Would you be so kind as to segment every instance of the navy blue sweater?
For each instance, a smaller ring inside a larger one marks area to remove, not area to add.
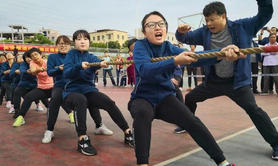
[[[54,81],[54,88],[57,87],[64,88],[65,85],[68,80],[64,79],[63,75],[63,71],[58,68],[57,66],[64,64],[64,59],[65,61],[66,54],[63,54],[59,53],[57,54],[53,54],[49,55],[47,62],[47,73],[48,75],[53,77]]]
[[[273,11],[272,0],[257,0],[258,6],[258,12],[256,16],[250,18],[246,18],[234,21],[227,20],[228,29],[232,38],[232,43],[240,48],[250,48],[252,39],[256,34],[272,17]],[[205,50],[210,50],[210,45],[211,33],[206,25],[203,27],[189,32],[185,34],[181,34],[176,31],[176,37],[178,41],[188,44],[193,45],[202,45]],[[234,90],[244,86],[251,84],[251,75],[250,56],[247,56],[247,58],[237,60],[234,64]],[[216,78],[216,74],[213,71],[213,65],[207,65],[203,68],[205,69],[206,81],[208,81],[208,78]]]
[[[9,64],[7,60],[6,62],[2,63],[1,68],[2,75],[1,80],[1,82],[10,82],[11,84],[12,80],[9,75],[10,74],[5,74],[3,73],[7,70],[11,70],[11,66],[10,68]]]
[[[16,74],[15,72],[18,68],[19,70],[20,64],[15,62],[15,64],[14,62],[11,68],[11,72],[10,70],[9,76],[12,80],[11,85],[12,87],[16,87],[18,84],[20,80],[20,74]]]
[[[27,89],[32,89],[37,87],[37,80],[36,76],[35,76],[31,74],[27,73],[27,71],[29,68],[29,64],[25,63],[27,62],[22,62],[24,63],[21,63],[19,68],[20,70],[20,80],[18,84],[19,87],[23,87]]]
[[[98,91],[98,90],[95,86],[94,82],[95,74],[96,70],[100,68],[101,67],[91,67],[85,70],[81,67],[82,62],[90,62],[88,63],[97,62],[101,62],[101,59],[100,59],[87,51],[82,53],[78,50],[74,49],[70,51],[67,53],[64,63],[64,73],[63,71],[64,78],[68,79],[70,80],[66,83],[63,95],[65,97],[70,93],[74,92],[79,93],[85,94],[94,91]]]
[[[177,55],[184,51],[183,49],[173,46],[170,42],[166,41],[161,45],[154,45],[149,43],[147,39],[137,40],[134,48],[133,55],[135,66],[135,76],[136,78],[135,83],[135,87],[131,95],[131,99],[138,98],[143,98],[147,100],[155,106],[164,98],[169,95],[176,95],[175,88],[171,80],[174,76],[175,71],[177,68],[175,64],[173,58],[166,60],[152,63],[150,58],[169,56]],[[191,65],[194,66],[200,66],[205,64],[203,63],[210,63],[214,64],[217,63],[216,58],[210,58],[210,60],[206,60],[202,59]]]

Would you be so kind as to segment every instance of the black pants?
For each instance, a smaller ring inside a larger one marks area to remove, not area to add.
[[[63,99],[62,95],[63,89],[64,88],[56,87],[52,89],[50,102],[49,103],[49,109],[48,113],[47,128],[48,130],[53,131],[54,129],[55,124],[57,120],[58,115],[60,107],[61,105],[64,110],[68,115],[71,111],[70,109],[65,107],[63,104]]]
[[[3,91],[6,92],[6,98],[7,101],[12,101],[12,87],[10,82],[2,82],[1,85],[2,88],[0,89],[6,89]],[[2,95],[1,93],[1,96],[4,96],[5,94],[4,92]]]
[[[277,65],[275,66],[264,66],[263,69],[263,73],[266,74],[278,74],[278,67]],[[272,88],[269,87],[270,83],[270,76],[265,76],[264,79],[264,84],[263,91],[264,93],[268,93],[269,88],[270,89],[273,89],[273,85],[272,83]],[[272,77],[273,79],[275,84],[275,88],[277,94],[278,92],[278,76],[274,76]]]
[[[194,67],[187,66],[186,69],[187,69],[188,79],[188,86],[191,87],[191,83],[192,77],[191,76],[192,74],[195,75],[197,74],[197,69],[198,68]],[[195,84],[194,84],[196,88],[197,84],[197,77],[193,77]]]
[[[113,85],[117,85],[115,83],[115,81],[112,74],[112,70],[111,69],[107,70],[103,69],[103,83],[105,87],[107,83],[106,78],[106,76],[107,72],[109,76]]]
[[[249,85],[240,88],[235,90],[233,88],[233,81],[215,81],[209,80],[206,85],[201,84],[188,93],[185,97],[185,103],[194,114],[197,107],[197,103],[204,101],[208,99],[224,95],[229,97],[231,99],[238,105],[245,110],[248,115],[251,119],[258,130],[265,140],[272,146],[278,145],[278,134],[276,129],[266,112],[257,106],[254,96]]]
[[[29,92],[23,97],[24,99],[24,100],[21,106],[19,113],[19,115],[22,115],[24,117],[29,109],[33,101],[40,100],[44,101],[49,98],[51,97],[51,92],[52,88],[50,89],[42,89],[36,88],[34,89]],[[48,108],[49,106],[48,102],[46,103],[43,102],[44,106]]]
[[[1,83],[1,84],[0,88],[1,86],[0,99],[0,105],[2,105],[3,99],[6,93],[6,89],[2,86],[3,83]]]
[[[106,110],[114,122],[124,131],[129,128],[127,123],[119,109],[116,105],[114,101],[109,98],[109,97],[102,93],[100,92],[95,91],[85,94],[77,93],[71,93],[65,98],[65,102],[66,106],[67,107],[73,110],[74,110],[75,123],[76,129],[78,136],[85,135],[86,135],[86,110],[88,104],[88,108],[92,110],[93,108],[102,109]]]
[[[100,112],[100,110],[96,108],[92,107],[90,107],[89,109],[88,107],[90,115],[95,123],[96,128],[99,128],[102,124],[102,120]]]
[[[258,74],[258,63],[251,63],[251,68],[252,74]],[[257,91],[257,78],[259,77],[255,76],[257,77],[252,77],[252,84],[253,92]]]
[[[274,80],[272,75],[271,77],[270,75],[269,80],[269,87],[268,91],[271,92],[273,91]],[[261,79],[261,88],[262,92],[264,88],[264,84],[265,80],[264,82],[265,76],[262,76]],[[261,69],[263,74],[266,74],[263,72],[264,70],[264,66],[262,66],[262,69]]]
[[[154,108],[147,100],[139,98],[131,100],[128,105],[131,114],[134,120],[133,123],[135,143],[135,151],[137,159],[137,164],[148,164],[149,152],[150,148],[151,132],[151,127],[153,119],[160,119],[166,121],[166,122],[175,124],[187,130],[188,132],[198,145],[202,147],[217,164],[225,160],[223,153],[215,141],[213,137],[209,131],[199,119],[195,116],[191,112],[187,107],[174,96],[170,95],[164,99]]]
[[[32,89],[21,87],[20,88],[19,86],[15,88],[13,100],[14,105],[14,109],[16,110],[20,109],[21,97],[24,97],[27,93],[31,91]],[[47,98],[46,101],[44,98],[43,103],[47,103],[48,102]],[[39,102],[39,100],[35,100],[35,103],[38,104]]]

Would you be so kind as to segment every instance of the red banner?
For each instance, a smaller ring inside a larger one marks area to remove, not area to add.
[[[44,53],[57,53],[58,51],[57,47],[55,46],[39,45],[20,44],[10,44],[0,43],[0,51],[14,51],[15,45],[16,47],[17,48],[19,52],[24,52],[34,47],[40,49],[41,52]]]

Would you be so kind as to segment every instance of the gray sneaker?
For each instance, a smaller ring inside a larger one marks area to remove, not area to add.
[[[97,135],[110,135],[108,136],[113,135],[113,131],[112,131],[109,129],[103,124],[98,128],[96,128],[95,133]]]

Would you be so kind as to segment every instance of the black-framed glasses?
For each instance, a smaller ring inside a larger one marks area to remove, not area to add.
[[[66,46],[71,44],[65,43],[58,43],[58,45],[62,46]]]
[[[164,21],[161,21],[157,22],[149,22],[145,24],[145,26],[151,29],[153,29],[157,26],[155,25],[158,25],[158,27],[162,28],[166,27],[166,22]]]

